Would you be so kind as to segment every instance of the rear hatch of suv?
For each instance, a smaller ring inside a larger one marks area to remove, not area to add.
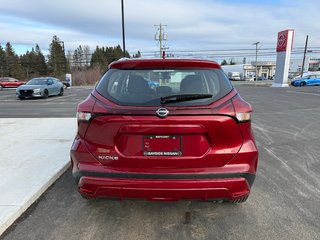
[[[169,64],[160,68],[153,66],[142,66],[126,68],[112,66],[99,83],[89,99],[94,103],[90,113],[90,121],[79,125],[88,150],[99,162],[106,166],[114,167],[135,168],[175,169],[176,172],[183,168],[219,167],[228,163],[239,151],[243,143],[243,137],[236,118],[237,114],[233,104],[239,97],[222,71],[218,66],[211,67],[187,67],[173,66]],[[82,112],[81,103],[78,108],[78,112]]]

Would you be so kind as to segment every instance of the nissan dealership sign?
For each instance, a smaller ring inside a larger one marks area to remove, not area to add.
[[[288,87],[288,75],[290,63],[291,52],[293,44],[294,30],[290,29],[286,30],[285,30],[278,33],[277,46],[276,50],[277,50],[276,70],[275,75],[275,79],[272,86],[275,87]]]

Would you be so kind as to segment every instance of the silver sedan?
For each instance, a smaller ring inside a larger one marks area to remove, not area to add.
[[[19,99],[24,99],[28,97],[38,97],[47,98],[50,96],[57,95],[62,96],[64,92],[64,90],[63,83],[59,81],[60,80],[52,77],[40,77],[38,78],[34,78],[29,81],[25,84],[18,87],[16,91],[16,94]]]

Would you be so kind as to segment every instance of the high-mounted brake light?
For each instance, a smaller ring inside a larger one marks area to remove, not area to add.
[[[83,121],[87,122],[90,121],[90,120],[92,116],[92,114],[87,112],[77,112],[76,116],[78,121]]]

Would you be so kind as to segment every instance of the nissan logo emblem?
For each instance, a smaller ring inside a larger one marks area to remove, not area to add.
[[[159,108],[156,112],[156,114],[160,117],[166,117],[169,113],[169,111],[165,108]]]

